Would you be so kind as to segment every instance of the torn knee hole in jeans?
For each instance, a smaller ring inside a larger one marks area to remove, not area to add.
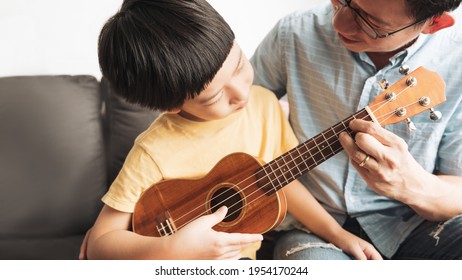
[[[462,217],[462,215],[458,215],[444,222],[439,223],[437,226],[429,235],[435,239],[436,241],[434,246],[438,246],[440,238],[439,236],[444,229],[446,225],[459,218]]]
[[[313,248],[317,248],[332,249],[340,251],[343,251],[331,243],[323,243],[319,242],[319,243],[314,242],[312,243],[307,243],[301,244],[299,243],[296,247],[292,248],[286,252],[286,256],[288,256],[303,250]]]

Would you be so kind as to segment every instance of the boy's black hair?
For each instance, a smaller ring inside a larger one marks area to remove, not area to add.
[[[448,12],[456,9],[460,4],[462,0],[407,0],[407,4],[408,10],[410,14],[416,21],[427,19],[431,17],[440,16],[444,12]]]
[[[180,108],[185,100],[193,98],[199,94],[212,80],[229,54],[233,44],[235,36],[230,27],[214,8],[205,0],[125,0],[120,10],[106,22],[99,36],[98,49],[99,63],[103,76],[108,79],[115,91],[128,101],[153,109],[165,111]]]

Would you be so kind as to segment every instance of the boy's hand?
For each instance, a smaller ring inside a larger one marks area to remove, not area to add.
[[[377,251],[373,245],[366,241],[352,234],[347,231],[342,231],[341,236],[338,237],[334,244],[339,247],[345,252],[349,254],[358,260],[382,260],[381,254]]]
[[[263,239],[262,234],[247,234],[233,233],[217,232],[211,228],[222,221],[225,217],[228,209],[224,206],[212,214],[203,216],[195,220],[171,236],[172,250],[183,253],[177,258],[186,259],[239,259],[241,256],[240,251],[244,248]]]

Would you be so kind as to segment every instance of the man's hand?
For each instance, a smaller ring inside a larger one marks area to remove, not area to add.
[[[398,200],[403,201],[410,197],[413,193],[417,192],[420,185],[419,180],[429,175],[416,161],[408,151],[408,147],[404,140],[374,123],[361,120],[354,120],[350,122],[350,128],[357,133],[354,140],[346,133],[340,134],[339,139],[343,147],[350,158],[353,165],[368,185],[371,188],[377,193]]]

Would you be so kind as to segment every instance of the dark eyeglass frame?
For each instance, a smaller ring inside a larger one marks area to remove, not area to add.
[[[411,27],[423,22],[428,18],[426,18],[422,19],[401,28],[397,30],[384,34],[379,33],[375,27],[362,15],[361,14],[361,10],[353,7],[350,4],[352,0],[334,0],[337,2],[343,7],[347,7],[353,11],[355,16],[356,22],[358,25],[370,38],[375,39],[381,39],[386,38],[392,35]],[[363,28],[361,24],[358,23],[358,18],[370,28],[375,34],[375,36]]]

